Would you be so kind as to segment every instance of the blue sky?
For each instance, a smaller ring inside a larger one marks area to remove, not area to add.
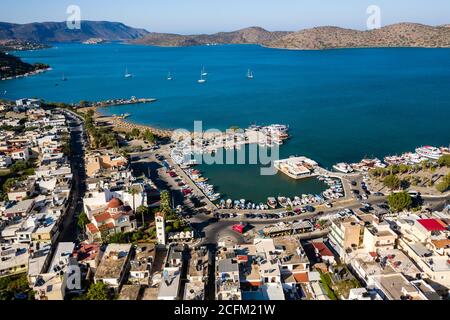
[[[450,23],[450,0],[291,0],[131,0],[125,1],[119,0],[0,0],[0,21],[22,23],[40,21],[64,21],[67,17],[66,8],[73,3],[80,6],[83,20],[100,20],[119,21],[135,27],[145,28],[149,31],[159,32],[192,33],[210,33],[220,31],[229,31],[250,26],[260,26],[270,30],[297,30],[314,26],[331,25],[360,29],[365,29],[367,17],[366,10],[369,5],[378,5],[381,9],[382,25],[400,22],[416,22],[435,25]]]

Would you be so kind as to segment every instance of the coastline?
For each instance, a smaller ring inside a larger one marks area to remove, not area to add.
[[[0,81],[14,80],[15,79],[25,78],[38,75],[52,70],[51,66],[47,68],[39,69],[26,73],[8,77],[0,78]]]
[[[119,117],[108,116],[104,114],[99,111],[100,107],[87,107],[79,110],[84,113],[90,110],[94,110],[94,120],[97,121],[107,122],[112,126],[114,131],[119,132],[124,132],[129,133],[134,129],[138,129],[143,131],[150,130],[153,134],[162,138],[168,138],[172,137],[173,131],[168,129],[161,129],[146,125],[137,124],[132,122],[127,121]]]

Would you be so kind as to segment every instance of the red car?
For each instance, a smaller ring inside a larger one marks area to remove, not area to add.
[[[241,224],[237,224],[232,227],[232,230],[237,232],[241,234],[243,234],[244,233],[246,228],[248,225],[244,223],[239,223]]]
[[[192,190],[188,189],[183,189],[182,191],[183,195],[186,195],[184,196],[191,194],[192,192]]]

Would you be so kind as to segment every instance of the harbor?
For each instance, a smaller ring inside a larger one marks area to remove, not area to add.
[[[381,160],[377,158],[365,158],[356,163],[347,163],[343,162],[333,165],[333,169],[337,172],[347,174],[357,172],[367,172],[372,169],[381,168],[386,168],[391,165],[397,166],[401,165],[408,166],[417,166],[429,161],[437,161],[443,154],[450,154],[450,147],[445,147],[424,146],[420,147],[417,147],[414,152],[408,152],[398,155],[390,155]]]
[[[254,201],[247,199],[233,199],[224,197],[202,172],[194,166],[199,164],[195,156],[196,154],[215,153],[221,150],[233,149],[235,151],[245,145],[257,145],[266,147],[275,143],[280,146],[285,140],[289,139],[288,126],[276,124],[267,126],[259,126],[253,125],[244,130],[228,132],[224,135],[207,136],[203,139],[192,139],[188,137],[180,138],[170,150],[170,158],[189,179],[192,184],[201,191],[204,196],[219,209],[226,210],[249,211],[266,211],[282,209],[287,210],[296,210],[300,213],[310,211],[312,205],[322,205],[335,200],[345,198],[347,193],[339,175],[320,167],[318,163],[306,157],[292,157],[288,159],[274,161],[274,168],[294,180],[307,179],[316,179],[326,186],[325,190],[315,194],[309,193],[298,194],[292,197],[277,194],[269,197],[264,201]],[[186,181],[178,181],[184,195],[192,194],[192,188],[187,185]],[[177,177],[176,173],[169,171],[173,178]]]

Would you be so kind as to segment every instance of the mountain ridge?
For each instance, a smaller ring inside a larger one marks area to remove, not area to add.
[[[108,41],[123,41],[134,44],[170,47],[196,46],[214,44],[255,44],[272,48],[302,50],[316,50],[346,48],[399,47],[450,48],[450,25],[431,26],[417,23],[398,23],[371,30],[357,30],[332,26],[323,26],[300,30],[295,32],[287,31],[269,31],[261,27],[255,26],[228,32],[219,32],[212,34],[183,35],[179,34],[150,32],[144,29],[133,28],[119,22],[99,21],[82,21],[81,30],[69,30],[64,22],[47,22],[23,24],[0,22],[0,40],[15,40],[30,41],[42,43],[57,42],[83,42],[90,39],[102,39]]]
[[[37,22],[33,23],[19,24],[4,22],[0,22],[0,40],[14,40],[31,41],[43,43],[56,42],[81,42],[93,38],[101,38],[108,41],[132,40],[143,36],[149,32],[144,29],[139,29],[130,27],[120,22],[98,21],[90,21],[86,20],[81,22],[81,30],[72,30],[67,28],[66,22]]]
[[[263,44],[265,46],[273,48],[304,50],[318,50],[327,49],[350,48],[392,47],[414,47],[437,48],[446,48],[450,47],[450,29],[448,25],[440,26],[432,26],[415,23],[397,23],[377,29],[363,31],[330,26],[317,27],[298,31],[290,34],[280,39]]]
[[[169,33],[153,33],[151,32],[143,37],[130,42],[137,44],[172,47],[181,46],[190,46],[212,44],[260,44],[269,41],[274,41],[290,33],[287,31],[268,31],[260,27],[252,26],[254,27],[250,27],[228,32],[219,32],[212,34],[184,35]]]

